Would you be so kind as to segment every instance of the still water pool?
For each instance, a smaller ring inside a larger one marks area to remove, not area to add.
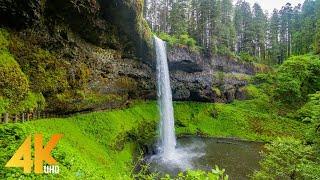
[[[155,156],[149,157],[150,169],[153,172],[157,172],[163,175],[165,174],[169,174],[173,176],[177,175],[178,172],[188,169],[193,169],[210,170],[217,165],[221,168],[225,169],[227,174],[231,180],[235,179],[239,180],[244,179],[248,179],[248,175],[252,174],[254,171],[259,169],[259,162],[261,159],[260,151],[261,152],[263,148],[263,143],[255,142],[250,142],[231,139],[210,138],[194,137],[184,137],[178,139],[177,144],[178,142],[177,149],[182,153],[178,153],[184,158],[179,157],[178,163],[172,163],[164,162],[159,159],[155,158]]]

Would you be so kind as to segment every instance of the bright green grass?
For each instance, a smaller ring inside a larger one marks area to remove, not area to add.
[[[51,176],[61,179],[120,179],[129,179],[131,174],[133,156],[136,144],[132,141],[138,139],[133,136],[137,136],[136,132],[148,136],[149,131],[139,132],[139,128],[144,125],[153,124],[156,128],[157,110],[154,103],[143,103],[124,110],[117,110],[106,112],[97,112],[84,115],[78,115],[71,118],[61,119],[49,119],[30,122],[23,124],[0,126],[0,133],[10,133],[3,129],[17,127],[26,132],[24,136],[36,133],[43,133],[47,140],[52,135],[58,133],[64,134],[64,136],[53,153],[59,164],[61,174]],[[13,179],[20,176],[22,171],[14,169],[1,169],[12,154],[17,147],[24,141],[24,137],[16,142],[7,142],[9,146],[13,145],[8,154],[2,153],[0,159],[7,159],[1,162],[0,167],[0,180],[3,177],[12,177]],[[0,149],[7,152],[6,145],[0,147],[5,149]],[[0,135],[0,142],[3,142],[3,136]],[[24,176],[30,178],[35,177],[35,175]]]
[[[235,102],[231,104],[194,103],[175,103],[175,120],[179,126],[176,130],[178,134],[197,134],[205,136],[224,137],[231,137],[249,140],[270,141],[276,137],[281,136],[291,136],[297,138],[302,138],[306,127],[302,123],[277,116],[272,113],[264,112],[266,110],[255,111],[257,107],[250,107],[255,105],[250,101]]]
[[[28,134],[43,133],[47,139],[53,134],[58,133],[64,134],[64,136],[53,153],[58,162],[61,170],[61,174],[50,176],[61,179],[130,179],[133,167],[134,153],[137,148],[137,143],[145,143],[151,138],[155,136],[155,131],[159,117],[156,102],[139,102],[124,110],[116,110],[105,112],[96,112],[64,119],[49,119],[30,122],[22,124],[6,125],[0,125],[0,179],[3,177],[10,177],[15,178],[22,174],[20,169],[2,169],[5,163],[12,155]],[[278,136],[293,136],[299,138],[303,135],[304,125],[295,121],[278,117],[270,113],[268,109],[262,109],[257,102],[253,100],[237,102],[228,105],[222,104],[203,103],[189,102],[178,102],[174,103],[177,134],[181,135],[188,134],[194,134],[219,137],[235,137],[243,139],[268,141]],[[28,175],[27,178],[40,177],[33,175]],[[17,128],[19,129],[11,133],[11,130]],[[20,131],[23,131],[22,136]],[[41,177],[48,177],[44,175]]]

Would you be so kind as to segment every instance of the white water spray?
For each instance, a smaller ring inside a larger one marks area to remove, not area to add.
[[[175,147],[176,145],[176,140],[174,126],[174,117],[172,101],[172,95],[170,83],[169,69],[168,66],[166,50],[166,46],[165,42],[158,38],[154,37],[155,46],[156,50],[157,62],[157,88],[158,102],[160,113],[160,119],[161,117],[160,126],[160,141],[161,145],[160,147],[161,155],[163,159],[167,159],[169,160],[174,158]]]
[[[174,116],[172,98],[172,94],[170,84],[169,68],[168,67],[166,47],[166,43],[160,39],[155,36],[154,38],[154,42],[156,50],[157,62],[157,88],[158,102],[160,113],[160,145],[158,154],[152,156],[149,161],[157,163],[159,167],[161,166],[166,168],[173,169],[177,168],[181,170],[192,169],[192,159],[197,158],[203,156],[203,153],[195,149],[203,146],[198,145],[196,146],[192,145],[188,147],[176,147],[176,139],[174,125]]]

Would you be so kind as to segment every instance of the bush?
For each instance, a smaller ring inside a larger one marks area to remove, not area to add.
[[[193,50],[197,50],[196,41],[187,34],[183,34],[178,36],[172,36],[166,33],[161,32],[161,33],[158,34],[159,38],[160,38],[165,41],[171,46],[178,45],[183,45],[187,46]]]
[[[241,52],[239,55],[241,60],[248,62],[254,62],[258,60],[253,56],[246,52]]]
[[[27,78],[21,70],[18,63],[17,63],[11,55],[7,52],[3,51],[4,52],[0,52],[0,80],[1,78],[0,85],[0,96],[11,99],[11,100],[16,101],[22,100],[27,94],[29,90],[29,86]]]
[[[194,48],[196,45],[196,41],[192,38],[188,36],[190,35],[186,34],[182,34],[184,35],[180,35],[178,38],[178,43],[183,45],[187,45],[189,47]]]
[[[320,155],[320,92],[318,92],[315,94],[309,95],[309,99],[310,99],[297,113],[299,119],[305,122],[307,122],[311,123],[310,127],[307,134],[308,141],[314,144],[317,151]]]
[[[292,138],[280,139],[280,138],[269,144],[265,145],[266,151],[268,153],[263,153],[264,157],[260,164],[261,166],[261,170],[254,173],[254,179],[311,179],[315,177],[319,177],[320,175],[319,171],[310,171],[310,169],[316,169],[320,167],[315,160],[315,153],[312,147],[308,145],[304,145],[301,141]]]
[[[230,50],[231,49],[223,45],[220,46],[214,50],[215,53],[215,50],[217,54],[221,55],[225,55],[225,56],[234,58],[235,56],[235,54]]]
[[[254,84],[260,84],[264,83],[271,84],[274,82],[274,76],[270,73],[258,73],[260,74],[256,74],[253,78],[253,80],[252,78]]]
[[[7,47],[9,43],[8,39],[9,35],[7,31],[0,29],[0,96],[16,101],[20,100],[24,98],[28,92],[29,88],[29,86],[27,78],[21,70],[19,65],[8,51]]]
[[[168,175],[164,178],[161,179],[166,180],[208,180],[206,179],[215,180],[229,180],[228,175],[224,175],[225,171],[223,168],[221,171],[217,165],[214,170],[213,168],[210,172],[206,172],[201,170],[189,170],[184,173],[182,173],[178,174],[178,176],[174,178],[172,178]]]
[[[60,61],[52,54],[46,50],[38,49],[37,51],[32,54],[27,72],[27,73],[32,81],[31,86],[32,84],[32,89],[36,91],[37,92],[50,93],[55,92],[53,93],[64,91],[68,86],[66,66]]]
[[[302,56],[296,56],[292,57],[286,61],[283,65],[281,65],[276,75],[275,90],[275,99],[279,99],[283,103],[292,105],[300,101],[304,102],[308,95],[320,90],[320,60],[318,56],[308,55]]]
[[[6,30],[2,29],[0,29],[0,51],[7,50],[8,44],[9,46],[9,42],[8,40],[9,34]]]
[[[32,111],[37,108],[43,109],[45,105],[45,101],[41,93],[36,94],[31,92],[29,88],[29,80],[28,78],[21,69],[20,66],[15,59],[11,54],[8,49],[9,43],[9,33],[3,29],[0,29],[0,113],[6,112],[11,113],[18,113],[28,111]]]
[[[298,115],[301,121],[308,119],[312,120],[316,120],[320,119],[320,92],[317,92],[317,93],[309,95],[309,99],[310,99],[308,103],[307,103],[298,111]]]

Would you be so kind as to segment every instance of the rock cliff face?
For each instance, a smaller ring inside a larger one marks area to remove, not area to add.
[[[124,104],[130,99],[156,99],[155,65],[154,52],[152,48],[152,35],[142,16],[143,1],[120,0],[27,0],[20,2],[13,0],[2,0],[0,4],[0,26],[8,30],[10,34],[9,51],[19,64],[21,69],[29,79],[30,91],[40,93],[45,97],[47,106],[46,110],[50,112],[68,113],[73,112],[118,107]],[[173,47],[168,49],[168,55],[171,74],[171,82],[174,100],[186,100],[216,102],[230,102],[235,99],[244,99],[244,94],[241,88],[248,83],[248,77],[256,72],[254,65],[220,57],[209,58],[190,51],[186,48]]]
[[[197,101],[220,102],[231,102],[235,99],[245,99],[245,93],[242,88],[247,85],[250,76],[255,74],[258,70],[254,64],[242,62],[236,60],[218,56],[214,57],[208,57],[191,51],[187,48],[171,47],[168,51],[169,66],[171,74],[171,79],[173,94],[173,98],[176,100],[190,100]]]
[[[2,0],[0,4],[0,26],[8,31],[10,35],[9,42],[9,51],[19,64],[21,69],[29,79],[30,92],[40,93],[45,97],[47,106],[46,110],[50,112],[67,113],[80,111],[118,107],[126,103],[128,99],[154,96],[154,83],[152,69],[153,58],[152,41],[152,34],[142,16],[143,1],[120,0],[26,0],[22,2],[13,0]]]

